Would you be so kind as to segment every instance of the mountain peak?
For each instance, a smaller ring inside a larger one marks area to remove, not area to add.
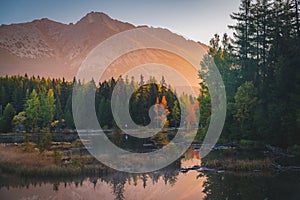
[[[103,17],[110,17],[108,15],[102,12],[98,12],[92,11],[88,13],[87,12],[86,16],[90,16],[97,17],[98,16],[99,17],[100,16],[101,17],[105,16]]]
[[[58,22],[57,22],[48,18],[44,18],[40,19],[37,19],[32,21],[32,23],[60,23]]]
[[[103,41],[115,34],[128,30],[133,29],[137,27],[129,23],[110,18],[109,16],[101,12],[89,12],[75,24],[69,25],[54,21],[47,18],[39,19],[29,22],[19,24],[5,25],[0,26],[0,61],[0,75],[13,74],[21,74],[26,72],[27,74],[44,76],[73,78],[82,62],[93,48],[94,48]],[[146,56],[153,60],[156,58],[169,58],[170,56],[161,52],[143,53],[139,54],[139,60],[144,61]],[[132,64],[136,58],[130,54],[129,57],[116,64],[125,68]],[[170,61],[172,65],[179,59],[174,58],[175,61]],[[120,75],[116,73],[116,78]],[[113,77],[113,74],[108,75]]]
[[[80,23],[93,23],[98,21],[99,22],[104,21],[104,19],[111,19],[108,15],[102,12],[95,12],[93,11],[87,14],[77,22],[77,24]]]

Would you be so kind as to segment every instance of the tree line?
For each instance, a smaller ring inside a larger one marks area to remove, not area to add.
[[[130,106],[129,110],[132,118],[135,123],[144,126],[150,123],[150,118],[148,113],[149,109],[152,105],[160,106],[164,112],[159,109],[153,109],[156,114],[154,119],[159,127],[179,127],[181,118],[181,113],[187,123],[184,126],[197,126],[196,114],[197,110],[186,109],[192,104],[196,109],[198,106],[198,100],[187,94],[181,94],[177,99],[177,94],[166,82],[163,76],[159,82],[153,76],[146,82],[141,74],[140,81],[135,81],[133,76],[130,80],[128,76],[124,78],[120,77],[116,80],[114,78],[96,84],[94,80],[86,83],[82,83],[74,78],[72,82],[64,79],[56,79],[23,76],[17,76],[10,76],[0,77],[0,104],[3,109],[2,116],[0,119],[0,132],[7,132],[17,131],[28,132],[50,132],[48,131],[63,132],[75,129],[72,110],[72,93],[74,84],[79,85],[83,97],[92,90],[95,91],[95,108],[98,120],[102,128],[107,129],[118,128],[112,114],[111,105],[111,99],[112,93],[117,83],[119,84],[117,94],[121,96],[128,91],[134,91],[130,98]],[[117,99],[118,108],[122,109],[126,106],[123,99]],[[182,108],[179,107],[179,97],[182,103]]]
[[[227,98],[227,114],[225,126],[222,134],[222,138],[229,141],[236,140],[256,140],[277,145],[284,147],[300,144],[300,68],[300,41],[299,18],[299,0],[242,0],[238,12],[232,13],[231,17],[236,23],[228,27],[234,30],[234,39],[230,39],[225,33],[222,39],[217,33],[211,40],[209,55],[213,58],[222,76],[226,88]],[[201,87],[204,94],[200,97],[203,107],[199,110],[209,112],[203,103],[209,104],[209,93],[206,89],[205,83],[201,83]],[[202,119],[202,123],[208,123],[210,118]]]

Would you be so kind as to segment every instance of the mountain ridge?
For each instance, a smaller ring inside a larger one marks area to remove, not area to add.
[[[63,76],[67,79],[71,79],[75,76],[79,66],[93,48],[106,39],[117,33],[128,30],[140,27],[129,23],[110,18],[107,14],[100,12],[90,12],[75,23],[66,24],[46,18],[38,19],[28,22],[0,26],[0,61],[1,75],[8,75],[23,74],[55,77],[59,77]],[[131,65],[135,62],[127,59],[125,64]],[[208,51],[208,46],[199,43],[204,48]],[[162,57],[159,51],[153,54]]]

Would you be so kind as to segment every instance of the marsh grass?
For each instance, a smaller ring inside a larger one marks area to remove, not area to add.
[[[272,164],[270,160],[269,159],[257,160],[251,160],[247,159],[243,160],[226,159],[224,160],[209,160],[203,163],[204,166],[210,168],[214,168],[232,171],[244,171],[263,170],[268,170],[270,169]]]
[[[11,163],[0,163],[0,172],[3,174],[12,174],[23,177],[70,177],[82,175],[99,174],[106,173],[111,170],[102,165],[100,165],[84,166],[85,165],[80,166],[77,164],[70,164],[66,166],[58,166],[43,168],[38,169],[36,168],[26,167]]]
[[[0,163],[0,167],[1,173],[5,174],[5,173],[17,175],[25,177],[41,177],[60,176],[66,176],[80,174],[80,169],[74,168],[64,168],[58,167],[40,168],[40,169],[28,167],[21,166],[13,163]]]
[[[78,156],[72,156],[68,162],[62,162],[63,152],[56,147],[52,148],[52,150],[44,150],[41,154],[39,151],[36,144],[32,143],[22,144],[5,146],[5,145],[0,146],[0,174],[12,174],[24,177],[49,177],[53,176],[58,177],[62,176],[65,177],[81,175],[85,174],[102,173],[108,170],[108,168],[102,164],[98,162],[96,162],[95,158],[90,155]]]

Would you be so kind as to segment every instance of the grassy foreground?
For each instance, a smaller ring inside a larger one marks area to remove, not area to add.
[[[73,176],[81,174],[85,174],[106,173],[109,171],[109,168],[100,163],[95,161],[93,157],[89,155],[81,156],[73,156],[66,162],[63,161],[63,157],[62,152],[55,150],[46,150],[41,152],[36,148],[34,144],[30,144],[30,147],[24,143],[25,144],[9,145],[0,144],[0,174],[8,173],[23,176],[38,177],[61,176]]]
[[[247,159],[243,160],[237,160],[230,158],[229,159],[221,160],[209,160],[204,163],[204,167],[205,166],[209,168],[220,169],[232,171],[243,171],[262,170],[267,170],[271,169],[272,165],[272,163],[267,157],[266,159],[252,160]]]

